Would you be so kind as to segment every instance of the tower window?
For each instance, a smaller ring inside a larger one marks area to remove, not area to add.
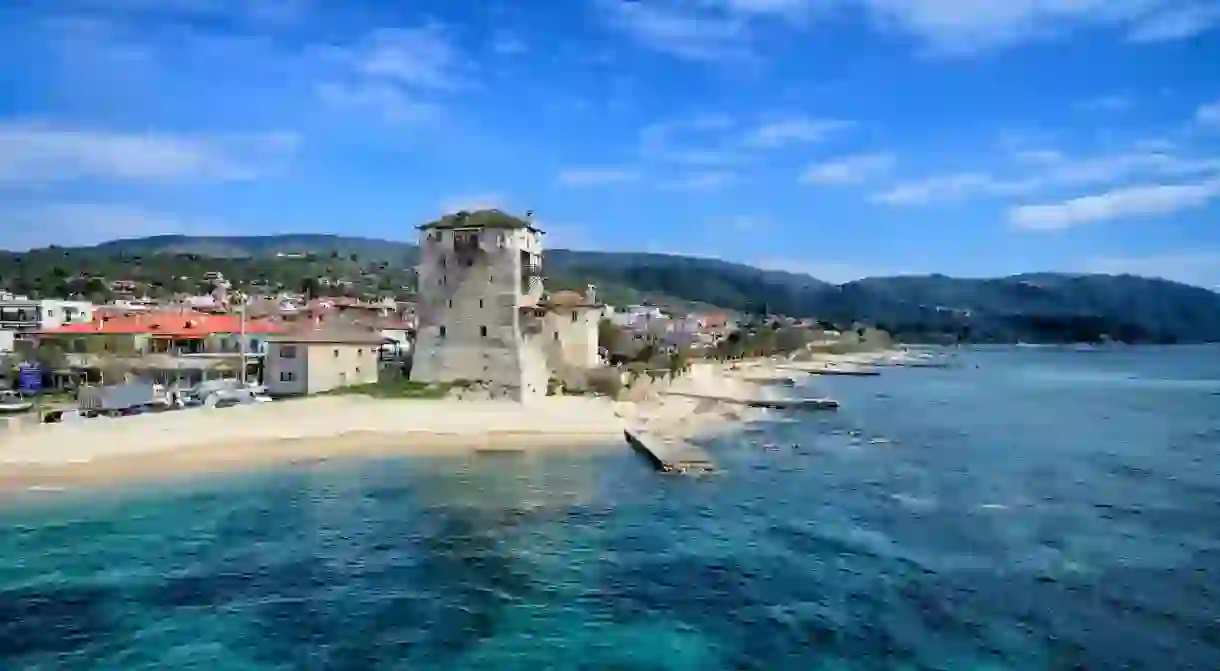
[[[571,314],[571,321],[574,323],[578,321],[579,317],[578,313],[574,311]]]
[[[479,308],[483,308],[484,306],[484,301],[485,300],[481,299],[479,301]]]
[[[446,327],[443,325],[439,327],[439,337],[443,339],[446,335]]]
[[[453,301],[454,300],[450,299],[448,301],[448,306],[449,308],[453,308]]]
[[[484,325],[485,326],[480,326],[480,336],[482,337],[486,337],[488,333],[488,328]]]

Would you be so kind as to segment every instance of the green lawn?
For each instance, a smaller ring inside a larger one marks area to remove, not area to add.
[[[425,383],[401,379],[394,379],[369,384],[352,386],[335,389],[325,393],[331,395],[365,395],[377,398],[416,399],[437,399],[445,397],[453,385],[441,383]]]

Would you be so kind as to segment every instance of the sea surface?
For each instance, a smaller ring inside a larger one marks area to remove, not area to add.
[[[0,504],[0,669],[360,669],[451,670],[990,669],[1220,669],[1220,348],[1076,350],[1061,348],[960,349],[953,370],[889,369],[879,378],[820,378],[811,386],[844,402],[840,412],[785,416],[709,443],[725,472],[704,480],[658,475],[624,445],[590,453],[330,462],[192,482],[86,492],[32,492]]]

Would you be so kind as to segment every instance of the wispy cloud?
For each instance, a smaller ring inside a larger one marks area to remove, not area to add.
[[[710,3],[692,3],[684,5],[664,2],[625,2],[621,0],[595,0],[594,6],[600,18],[644,47],[683,59],[694,61],[719,61],[729,59],[746,59],[752,56],[751,34],[745,19]]]
[[[1220,7],[1213,3],[1195,2],[1177,7],[1169,7],[1149,15],[1135,25],[1129,34],[1129,39],[1133,42],[1163,42],[1191,38],[1204,33],[1220,25]]]
[[[955,2],[943,0],[855,0],[856,4],[865,8],[880,27],[901,31],[915,36],[932,51],[941,55],[959,55],[1009,46],[1028,41],[1055,38],[1078,29],[1109,27],[1125,31],[1133,42],[1164,41],[1192,37],[1216,26],[1215,6],[1209,3],[1177,0],[1070,0],[1057,2],[1044,0],[1008,0],[1004,2]]]
[[[352,50],[339,54],[340,58],[347,58],[355,71],[371,77],[400,83],[406,86],[428,89],[452,89],[460,87],[464,82],[459,70],[461,61],[457,50],[451,43],[445,29],[437,23],[411,28],[385,29],[374,31]]]
[[[287,132],[250,135],[191,136],[153,133],[126,133],[102,129],[69,127],[37,122],[0,122],[0,184],[29,185],[90,179],[133,182],[214,181],[246,180],[257,178],[281,166],[297,149],[299,137]]]
[[[1115,219],[1171,214],[1188,209],[1199,208],[1220,196],[1220,178],[1193,184],[1169,185],[1144,185],[1117,189],[1103,194],[1081,197],[1053,204],[1020,206],[1010,209],[1008,215],[1009,222],[1015,227],[1030,230],[1058,230]]]
[[[1139,148],[1127,152],[1084,158],[1072,158],[1051,150],[1037,150],[1017,153],[1018,162],[1028,165],[1034,171],[1014,176],[1000,176],[984,171],[970,171],[934,176],[902,183],[874,196],[874,200],[891,204],[912,205],[972,198],[1022,195],[1053,188],[1096,185],[1108,185],[1135,178],[1206,176],[1220,172],[1220,158],[1183,156],[1168,152]]]
[[[798,143],[816,142],[824,139],[831,134],[851,127],[853,122],[830,119],[818,119],[806,117],[791,117],[761,124],[750,131],[745,140],[748,146],[760,148],[776,148]]]
[[[897,161],[893,154],[880,152],[840,157],[833,160],[811,166],[800,176],[800,181],[807,184],[824,185],[843,185],[858,184],[888,173]]]
[[[475,65],[455,46],[449,32],[443,25],[434,22],[413,27],[381,29],[370,32],[353,44],[327,47],[318,51],[322,60],[334,65],[332,76],[318,84],[318,92],[325,101],[342,106],[368,107],[378,110],[392,121],[419,118],[437,110],[440,96],[476,87]]]
[[[637,172],[628,169],[612,167],[585,167],[563,169],[556,178],[561,185],[573,187],[588,187],[629,182],[638,180],[640,176]]]
[[[877,193],[872,197],[873,201],[894,205],[916,205],[935,201],[959,199],[976,193],[992,191],[997,185],[996,180],[988,174],[979,172],[960,172],[901,183],[883,192]]]

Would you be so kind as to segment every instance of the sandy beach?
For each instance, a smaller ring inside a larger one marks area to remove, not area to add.
[[[723,399],[771,398],[788,393],[766,381],[801,376],[800,367],[866,365],[894,355],[890,353],[865,356],[824,356],[795,365],[789,360],[766,359],[731,363],[697,363],[689,373],[672,380],[644,381],[621,401],[591,396],[548,397],[526,405],[505,401],[378,399],[360,396],[327,396],[217,409],[204,409],[29,426],[0,434],[0,491],[196,474],[343,457],[457,455],[491,451],[527,452],[548,449],[580,449],[615,448],[624,444],[623,430],[630,427],[679,438],[706,437],[766,418],[768,412],[698,395]]]

